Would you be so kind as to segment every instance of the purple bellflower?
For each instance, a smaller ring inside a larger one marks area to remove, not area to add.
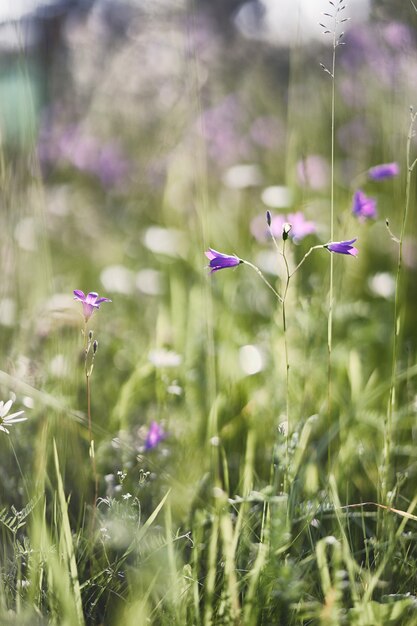
[[[364,221],[367,219],[372,219],[376,218],[377,214],[376,205],[376,199],[371,197],[366,196],[364,192],[358,189],[355,193],[353,197],[352,213],[362,221]]]
[[[104,302],[111,302],[111,300],[105,297],[99,298],[97,292],[91,292],[85,295],[83,291],[79,290],[74,290],[74,299],[81,302],[83,306],[83,311],[85,322],[88,322],[93,313],[95,309],[99,309],[101,304]]]
[[[351,244],[356,242],[356,238],[350,240],[338,242],[331,242],[323,246],[331,252],[341,254],[350,255],[356,257],[358,253],[358,249]]]
[[[213,273],[222,269],[234,267],[244,262],[238,258],[238,257],[221,253],[211,248],[210,248],[204,253],[209,260],[210,273]]]
[[[368,170],[368,177],[373,180],[377,181],[382,180],[396,176],[399,174],[399,165],[395,162],[390,163],[382,164],[373,167]]]
[[[147,434],[145,442],[145,450],[150,450],[156,448],[159,443],[165,438],[165,434],[162,428],[156,421],[152,421]]]

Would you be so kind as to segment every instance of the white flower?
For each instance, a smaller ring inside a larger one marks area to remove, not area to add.
[[[25,421],[28,419],[25,417],[20,417],[24,412],[23,410],[12,414],[8,415],[13,403],[13,400],[10,400],[5,403],[2,401],[0,401],[0,430],[8,434],[9,434],[9,430],[6,427],[19,422]]]

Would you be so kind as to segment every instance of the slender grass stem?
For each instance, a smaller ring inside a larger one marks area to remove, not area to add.
[[[331,164],[330,203],[330,240],[334,241],[334,177],[335,155],[335,79],[336,59],[337,37],[337,28],[338,22],[336,13],[334,18],[333,41],[332,68],[331,73],[331,83],[332,87],[331,92]],[[334,260],[333,255],[330,255],[330,269],[329,288],[328,311],[327,341],[328,351],[328,384],[327,388],[328,400],[328,410],[329,422],[331,418],[331,392],[332,370],[332,353],[333,331],[333,314],[334,282]],[[330,462],[330,448],[329,446],[329,464]]]
[[[401,328],[400,294],[401,288],[401,279],[403,260],[403,245],[410,203],[411,177],[414,168],[417,162],[417,158],[411,163],[410,152],[411,154],[411,142],[414,135],[414,126],[417,114],[411,111],[411,119],[407,138],[406,157],[407,170],[406,179],[405,201],[402,218],[401,229],[399,238],[393,238],[398,244],[398,250],[395,289],[394,306],[394,321],[392,354],[391,377],[385,428],[384,447],[384,451],[381,482],[381,500],[385,501],[390,488],[389,481],[389,468],[391,460],[392,437],[393,427],[393,415],[395,411],[397,396],[397,376],[399,344]],[[387,226],[390,233],[388,223]]]

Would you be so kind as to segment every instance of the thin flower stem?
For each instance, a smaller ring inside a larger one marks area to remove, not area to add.
[[[283,299],[280,295],[265,277],[259,268],[250,262],[246,260],[242,259],[240,259],[243,264],[247,265],[253,269],[260,277],[263,281],[274,294],[278,300],[282,303],[283,303]]]
[[[284,345],[285,357],[286,379],[286,418],[287,422],[286,437],[286,477],[288,476],[289,450],[290,423],[289,396],[289,381],[290,373],[289,354],[287,333],[286,310],[286,299],[289,287],[291,277],[288,263],[285,252],[286,241],[284,238],[283,245],[282,256],[284,260],[287,275],[283,298],[282,299],[282,313],[283,329]],[[287,485],[284,485],[284,490],[286,490]]]
[[[95,455],[94,442],[92,434],[91,402],[91,381],[90,383],[91,374],[89,371],[86,375],[87,399],[87,411],[88,419],[89,437],[90,447],[89,451],[91,459],[94,483],[94,510],[95,508],[98,496],[98,480]]]
[[[91,377],[93,366],[88,364],[88,357],[92,343],[92,332],[87,334],[87,322],[85,322],[83,334],[84,334],[84,355],[85,361],[84,365],[85,369],[87,404],[88,431],[89,433],[89,453],[91,460],[94,484],[94,491],[93,512],[94,510],[93,524],[94,526],[94,521],[97,498],[98,498],[98,479],[96,465],[94,443],[92,429],[91,402]]]
[[[414,126],[417,114],[412,112],[408,135],[406,152],[407,168],[405,200],[400,235],[399,239],[395,239],[398,243],[398,251],[394,305],[394,325],[391,376],[385,431],[384,446],[384,457],[382,470],[381,487],[381,498],[384,502],[390,487],[388,474],[391,457],[392,437],[393,426],[392,422],[396,404],[396,385],[399,342],[401,327],[400,302],[401,273],[403,261],[403,245],[408,214],[410,203],[411,175],[417,162],[417,158],[410,164],[411,141],[414,136]]]
[[[298,270],[303,264],[312,252],[317,249],[321,249],[325,248],[325,245],[321,244],[314,246],[309,249],[302,259],[295,268],[289,275],[290,279]]]

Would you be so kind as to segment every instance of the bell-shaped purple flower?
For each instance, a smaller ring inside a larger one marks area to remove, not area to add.
[[[366,196],[364,192],[358,189],[355,193],[353,197],[352,213],[362,221],[368,219],[372,219],[376,218],[377,214],[376,205],[376,199],[371,197]]]
[[[152,421],[147,434],[145,442],[145,450],[150,450],[155,448],[165,437],[165,433],[163,429],[156,421]]]
[[[341,254],[350,255],[356,257],[358,253],[358,249],[352,245],[358,240],[355,238],[350,240],[338,242],[331,242],[325,245],[324,247],[331,252]]]
[[[395,162],[390,163],[382,164],[370,168],[368,171],[368,177],[373,180],[377,181],[382,180],[396,176],[399,174],[399,165]]]
[[[231,255],[227,255],[219,252],[211,248],[210,248],[204,253],[209,260],[209,266],[211,270],[210,274],[211,273],[218,271],[222,269],[234,267],[242,263],[242,262],[238,257]]]
[[[89,320],[95,309],[99,309],[101,304],[104,302],[111,302],[111,300],[105,297],[101,297],[99,298],[97,292],[91,292],[85,295],[83,291],[79,290],[74,290],[74,299],[81,302],[83,306],[83,312],[86,323]]]

